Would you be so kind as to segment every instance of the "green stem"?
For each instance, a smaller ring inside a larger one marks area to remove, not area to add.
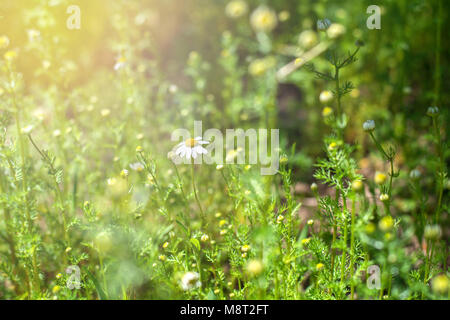
[[[179,184],[179,187],[184,199],[186,204],[188,203],[188,200],[185,192],[184,191],[183,184],[177,167],[176,164],[172,162],[175,169]]]
[[[436,33],[436,41],[435,58],[435,62],[434,81],[435,79],[434,88],[434,105],[440,104],[440,98],[441,76],[441,67],[440,60],[441,42],[442,16],[442,0],[437,0],[438,4],[437,22]]]
[[[345,271],[347,247],[348,232],[347,223],[347,216],[346,218],[347,212],[346,198],[343,194],[343,206],[344,226],[344,244],[345,246],[342,253],[341,260],[341,285],[344,281],[345,275]]]
[[[333,247],[335,243],[337,234],[337,225],[335,219],[332,220],[334,220],[333,223],[334,223],[333,228],[333,234],[331,246],[331,281],[333,281],[334,275],[334,270],[335,254],[335,250]],[[338,188],[336,191],[336,199],[335,197],[336,206],[339,207],[340,190]]]
[[[384,156],[387,159],[385,160],[389,160],[390,157],[387,154],[384,150],[380,143],[378,141],[375,137],[372,131],[369,131],[369,133],[374,142],[378,149]]]
[[[9,248],[11,257],[12,271],[13,275],[21,274],[21,268],[18,262],[16,251],[16,246],[15,242],[14,233],[12,229],[12,221],[10,213],[9,208],[5,205],[3,210],[4,214],[6,234],[6,238],[8,243]],[[19,284],[13,279],[11,279],[15,286],[15,290],[16,294],[20,294]],[[4,192],[3,187],[3,178],[0,182],[0,194]]]
[[[103,260],[103,256],[101,252],[99,252],[99,260],[101,272],[103,283],[104,291],[107,296],[108,296],[107,282],[106,279],[104,267]]]
[[[354,244],[355,238],[355,199],[353,196],[352,201],[351,224],[351,242],[350,263],[350,267],[351,287],[351,300],[355,299],[354,298],[354,287],[353,280],[354,272],[354,268],[355,242]]]
[[[430,241],[427,240],[426,243],[427,247],[426,248],[426,260],[425,267],[424,282],[425,286],[427,284],[428,280],[430,266],[432,247],[430,251]],[[424,292],[422,292],[422,301],[424,298]]]
[[[198,197],[195,181],[194,163],[192,162],[191,166],[192,180],[192,184],[195,198],[200,211],[203,224],[205,223],[205,215],[201,205],[200,201]]]
[[[335,224],[333,227],[333,234],[331,246],[331,281],[333,281],[334,273],[334,266],[335,254],[335,250],[333,247],[336,240],[337,227]]]
[[[437,121],[437,117],[433,117],[433,126],[434,128],[437,141],[437,150],[439,158],[438,189],[438,202],[437,204],[435,216],[435,221],[437,225],[439,222],[440,213],[442,201],[443,192],[444,178],[444,156],[442,150],[442,141],[440,132],[439,127]]]
[[[390,175],[389,186],[388,192],[389,198],[388,202],[390,205],[391,200],[392,190],[392,185],[394,173],[394,168],[393,159],[391,156],[389,160],[390,164],[390,172],[389,177]]]
[[[340,97],[341,99],[340,92],[340,88],[339,73],[339,69],[336,65],[335,68],[335,87],[337,98],[337,116],[340,121],[341,111],[341,104]]]
[[[49,167],[52,174],[54,186],[58,204],[60,208],[63,226],[63,235],[67,246],[70,246],[70,243],[66,228],[67,224],[66,220],[65,207],[62,194],[56,177],[56,171],[57,171],[54,167],[51,160],[48,156],[41,151],[32,138],[30,134],[27,136],[34,147],[38,152]]]
[[[22,186],[23,198],[25,209],[25,213],[27,221],[27,229],[30,235],[32,234],[33,230],[33,221],[30,213],[27,194],[28,194],[28,183],[26,171],[26,160],[25,145],[21,131],[20,112],[17,101],[15,90],[11,87],[11,93],[15,116],[16,128],[19,141],[20,155],[21,159],[22,181]],[[36,251],[33,247],[32,254],[33,277],[33,281],[36,291],[39,292],[40,290],[40,286],[39,273],[37,265]],[[9,82],[12,83],[13,81],[12,76],[12,72],[7,63],[8,76]]]

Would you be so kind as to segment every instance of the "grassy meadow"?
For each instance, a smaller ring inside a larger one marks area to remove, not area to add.
[[[445,41],[450,3],[442,0],[383,0],[369,11],[372,1],[302,0],[154,0],[150,1],[100,0],[2,0],[0,7],[0,299],[88,299],[296,299],[379,300],[450,299],[449,234],[448,126],[449,122],[449,43]],[[230,129],[279,130],[279,141],[268,139],[269,156],[277,155],[275,174],[262,174],[263,162],[250,163],[250,146],[227,148],[194,131],[194,121],[201,121],[203,132],[213,129],[224,134]],[[220,152],[224,163],[194,163]],[[172,133],[181,127],[189,131],[193,137],[175,140]]]

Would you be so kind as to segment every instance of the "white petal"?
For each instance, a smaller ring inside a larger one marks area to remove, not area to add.
[[[195,149],[193,149],[192,152],[192,156],[195,160],[197,156],[197,153]]]
[[[186,158],[189,159],[191,155],[192,151],[192,149],[190,148],[186,148]]]
[[[177,148],[176,152],[175,153],[176,155],[180,155],[184,148],[185,147],[180,146],[182,147]]]
[[[193,139],[197,141],[203,140],[202,139],[202,137],[200,136],[197,137]]]
[[[207,150],[204,148],[200,146],[196,147],[198,148],[197,152],[200,154],[207,154]]]
[[[206,141],[200,140],[202,141],[197,141],[198,144],[208,144],[209,142],[210,141]]]
[[[186,152],[187,148],[182,148],[182,149],[179,155],[180,157],[184,157],[184,156]]]
[[[202,149],[203,149],[202,147],[198,145],[199,146],[195,146],[193,149],[196,153],[201,154],[202,154]]]

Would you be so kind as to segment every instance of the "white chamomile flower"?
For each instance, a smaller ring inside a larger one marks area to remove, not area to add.
[[[182,157],[186,157],[186,159],[188,159],[192,157],[194,159],[200,154],[207,154],[207,150],[201,146],[209,143],[208,141],[202,140],[202,136],[201,138],[200,136],[193,139],[192,138],[188,139],[185,141],[178,144],[175,148],[176,149],[175,154],[178,156]]]
[[[125,57],[121,56],[119,58],[118,57],[114,66],[114,70],[116,70],[116,71],[125,67],[127,61]]]
[[[61,130],[57,129],[53,131],[53,136],[55,137],[59,137],[61,134]]]
[[[28,126],[22,128],[21,131],[24,134],[30,134],[33,129],[33,126],[32,125],[28,125]]]
[[[169,87],[169,92],[173,94],[177,92],[178,90],[178,89],[177,85],[173,84],[172,83]]]
[[[201,283],[199,279],[199,274],[196,272],[191,272],[189,271],[184,274],[181,280],[181,288],[185,291],[200,287],[201,285]]]
[[[130,164],[130,168],[135,171],[143,171],[144,169],[144,165],[142,163],[138,162]]]

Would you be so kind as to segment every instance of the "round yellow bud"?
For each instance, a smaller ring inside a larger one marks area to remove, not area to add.
[[[10,42],[8,37],[4,35],[2,36],[0,36],[0,49],[3,49],[8,47]]]
[[[361,180],[354,180],[352,183],[352,190],[354,190],[356,192],[360,192],[363,188],[363,184]]]
[[[338,146],[336,142],[331,142],[328,147],[329,150],[335,150]]]
[[[370,223],[366,225],[365,229],[366,233],[370,234],[374,232],[375,232],[376,228],[375,224],[374,223]]]
[[[442,294],[446,293],[449,289],[450,285],[448,277],[444,274],[440,274],[442,275],[438,275],[432,279],[432,287],[433,291],[437,293]]]
[[[16,58],[17,58],[17,52],[13,50],[9,50],[11,51],[7,51],[4,55],[4,59],[8,61],[12,61],[13,60]]]
[[[384,173],[376,172],[374,178],[375,183],[379,185],[381,185],[385,183],[387,178],[387,177]]]
[[[263,269],[263,265],[261,261],[259,260],[254,259],[252,260],[251,260],[247,263],[246,268],[247,272],[252,276],[256,276],[262,273]]]
[[[384,216],[379,222],[379,228],[384,232],[386,232],[392,229],[394,225],[394,219],[390,216]]]
[[[302,239],[301,242],[304,246],[305,245],[309,244],[311,239],[309,238],[304,238],[306,239]]]
[[[290,17],[290,13],[288,11],[284,10],[282,11],[278,14],[279,21],[280,20],[282,22],[287,21]]]
[[[305,30],[299,35],[299,39],[298,41],[301,46],[306,49],[308,49],[312,47],[317,44],[318,40],[317,33],[311,30]]]
[[[327,117],[331,116],[333,113],[333,109],[329,107],[324,107],[326,108],[323,108],[322,112],[322,116],[326,118]]]
[[[56,285],[52,288],[52,292],[55,294],[57,294],[61,289],[62,288],[58,285]]]
[[[247,11],[248,7],[246,2],[242,0],[236,0],[229,2],[225,8],[225,12],[228,17],[233,18],[238,18],[245,14]]]
[[[255,31],[260,32],[260,31],[265,32],[270,32],[276,27],[277,23],[277,16],[275,12],[267,7],[268,6],[261,5],[251,14],[250,21],[251,25]]]

